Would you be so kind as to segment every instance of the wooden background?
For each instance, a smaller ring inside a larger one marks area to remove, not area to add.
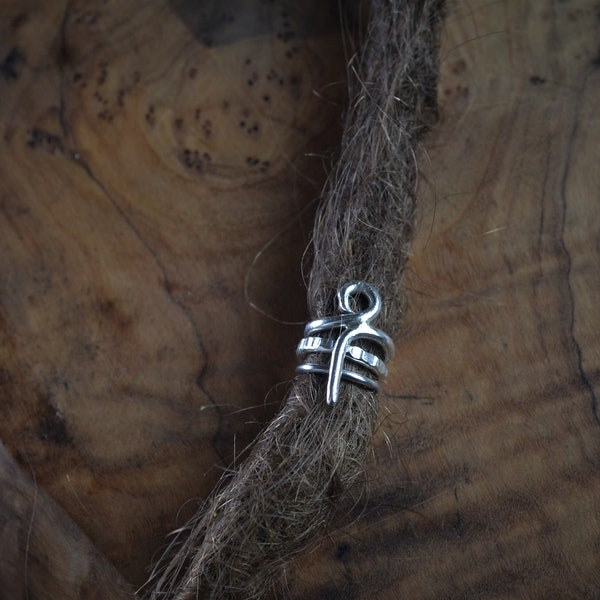
[[[305,314],[300,267],[315,204],[336,147],[344,87],[344,59],[335,3],[156,0],[43,2],[0,0],[0,441],[0,598],[126,598],[125,582],[141,585],[166,533],[182,523],[230,463],[274,413],[294,367],[294,349]],[[440,121],[424,141],[420,157],[419,223],[407,279],[408,313],[384,397],[368,491],[317,545],[287,569],[287,588],[293,599],[600,598],[600,421],[597,407],[600,355],[600,217],[600,4],[587,0],[484,0],[449,4],[441,48]]]

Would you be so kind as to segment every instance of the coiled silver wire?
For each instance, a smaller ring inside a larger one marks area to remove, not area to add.
[[[381,311],[381,299],[375,288],[365,282],[358,281],[346,284],[337,292],[337,299],[340,315],[313,320],[305,326],[304,338],[299,342],[296,353],[301,362],[307,355],[322,354],[330,354],[328,366],[307,361],[297,367],[297,373],[315,373],[328,375],[326,394],[327,405],[335,404],[339,396],[339,383],[343,380],[377,391],[379,387],[378,379],[387,375],[386,361],[394,355],[394,343],[388,335],[369,324]],[[361,340],[370,342],[382,355],[369,352],[355,344]],[[350,364],[361,365],[371,377],[349,369]],[[368,303],[364,310],[352,308],[358,306],[361,298]]]

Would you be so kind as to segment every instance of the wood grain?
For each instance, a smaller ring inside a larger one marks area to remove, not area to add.
[[[409,293],[405,335],[398,342],[398,358],[392,369],[368,496],[361,497],[348,518],[361,518],[354,524],[335,532],[292,570],[288,581],[294,598],[415,599],[464,598],[599,598],[600,592],[600,424],[597,402],[600,379],[600,324],[596,298],[600,297],[600,223],[598,216],[600,177],[595,166],[600,158],[600,63],[598,59],[600,22],[597,2],[457,2],[450,6],[444,30],[440,89],[441,120],[423,145],[418,228],[406,283]]]
[[[271,416],[282,393],[272,387],[294,374],[294,345],[301,329],[277,322],[304,320],[304,293],[299,268],[311,225],[311,214],[326,174],[327,153],[336,146],[343,63],[336,11],[317,3],[209,2],[125,1],[13,2],[1,1],[0,160],[0,440],[133,584],[144,582],[152,556],[165,544],[165,534],[181,524],[210,490],[220,474]]]
[[[117,572],[66,514],[60,509],[14,460],[0,443],[0,537],[2,541],[2,554],[0,560],[0,597],[4,600],[15,600],[21,598],[36,598],[49,600],[72,598],[125,600],[133,597],[133,592]]]
[[[282,321],[303,319],[303,290],[298,272],[312,212],[336,138],[344,67],[336,17],[318,3],[205,2],[201,12],[192,1],[54,2],[0,1],[0,438],[25,471],[14,475],[30,499],[21,505],[3,487],[0,517],[16,525],[2,528],[2,547],[27,537],[31,514],[32,471],[38,487],[38,524],[60,548],[75,521],[97,546],[82,551],[102,565],[104,552],[131,583],[142,583],[151,556],[161,548],[165,534],[196,506],[186,500],[206,496],[221,471],[274,412],[278,395],[265,396],[273,385],[291,376],[299,329],[268,319],[249,303]],[[287,570],[287,592],[296,599],[599,598],[600,585],[600,424],[596,400],[600,383],[599,272],[600,112],[599,9],[592,0],[458,2],[449,5],[441,51],[440,122],[425,141],[420,158],[419,224],[407,278],[408,314],[385,394],[368,490],[351,501],[336,528]],[[29,581],[30,598],[37,598],[55,557],[29,545],[31,556],[46,556],[44,568],[22,572],[2,554],[2,581]],[[71,597],[91,598],[74,582]],[[57,522],[55,501],[66,510]]]

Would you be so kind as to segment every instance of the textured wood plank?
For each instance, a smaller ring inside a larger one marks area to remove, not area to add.
[[[82,600],[100,600],[108,598],[119,600],[132,598],[133,594],[114,567],[107,562],[90,541],[72,521],[18,465],[0,443],[0,537],[2,541],[2,553],[0,559],[0,597],[4,600],[16,600],[22,598],[35,598],[53,600],[60,598],[76,598]]]
[[[143,582],[151,557],[163,544],[182,506],[191,498],[206,496],[222,471],[271,416],[279,396],[268,391],[293,373],[294,347],[300,330],[265,317],[250,306],[250,301],[277,319],[292,321],[304,319],[304,293],[298,270],[310,228],[312,206],[325,176],[322,154],[335,145],[343,66],[335,9],[314,3],[260,2],[125,1],[13,2],[0,2],[0,157],[0,440],[132,582]],[[183,508],[180,520],[197,506],[193,501]]]
[[[350,515],[359,521],[333,535],[292,570],[288,582],[295,598],[411,598],[598,598],[600,583],[600,428],[597,401],[600,379],[600,333],[597,300],[600,295],[600,223],[598,219],[600,139],[600,63],[598,59],[600,20],[597,3],[588,1],[544,2],[455,2],[449,9],[442,50],[441,121],[424,144],[429,158],[422,160],[419,227],[407,280],[409,312],[389,386],[368,496],[359,499]]]

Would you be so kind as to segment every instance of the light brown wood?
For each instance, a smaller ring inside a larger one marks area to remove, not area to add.
[[[0,1],[0,395],[0,437],[28,475],[32,470],[49,515],[56,501],[132,583],[142,583],[151,555],[162,547],[164,534],[195,507],[185,500],[206,495],[221,471],[272,414],[278,395],[265,397],[271,386],[292,376],[298,328],[271,321],[250,306],[249,300],[282,321],[303,319],[303,290],[296,272],[310,227],[311,202],[318,194],[329,159],[319,157],[335,144],[344,65],[334,14],[321,14],[308,29],[309,3],[289,6],[231,2],[233,22],[224,3],[206,2],[210,26],[203,27],[192,2],[14,2]],[[422,145],[418,228],[407,279],[408,313],[384,399],[369,490],[321,543],[288,569],[287,585],[293,598],[436,598],[596,598],[600,587],[600,423],[596,404],[600,377],[599,277],[600,101],[599,14],[591,0],[458,2],[449,5],[441,52],[440,121]],[[21,540],[31,515],[29,503],[21,508]],[[2,519],[16,513],[3,490]],[[248,275],[250,299],[243,294]]]
[[[327,153],[335,148],[344,70],[336,10],[315,4],[190,2],[13,2],[1,1],[0,156],[0,439],[37,482],[71,516],[132,583],[142,584],[153,556],[165,545],[166,534],[184,522],[222,473],[272,415],[283,392],[272,387],[294,374],[294,345],[302,329],[278,322],[304,320],[304,293],[299,269],[311,226],[311,214],[326,175]]]
[[[409,292],[405,334],[397,341],[398,353],[387,390],[369,491],[350,514],[358,522],[334,534],[292,570],[290,584],[295,598],[425,599],[456,598],[597,598],[600,591],[600,424],[597,402],[600,379],[600,221],[597,216],[600,197],[600,72],[599,49],[600,16],[595,3],[587,1],[454,2],[444,25],[440,89],[441,120],[425,141],[421,161],[419,224],[406,284]]]
[[[132,591],[113,566],[108,563],[90,541],[72,521],[23,470],[0,443],[0,504],[2,552],[0,560],[0,598],[10,600],[25,598],[36,598],[50,600],[61,598],[83,598],[91,600],[124,600],[132,597]]]

